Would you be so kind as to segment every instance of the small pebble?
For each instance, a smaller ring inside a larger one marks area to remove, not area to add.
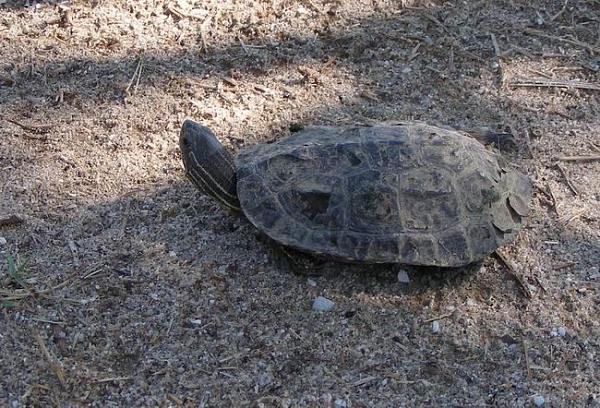
[[[436,334],[440,332],[440,330],[441,330],[439,321],[435,320],[436,321],[433,321],[431,325],[431,329],[432,333]]]
[[[5,238],[1,236],[0,237],[0,246],[3,246],[7,244],[7,242],[6,238]]]
[[[398,271],[397,278],[398,282],[405,284],[406,284],[410,283],[410,279],[406,270],[401,269]]]
[[[348,406],[346,401],[341,399],[336,399],[334,403],[335,408],[347,408],[347,406]]]
[[[544,25],[544,20],[541,15],[538,14],[537,18],[535,20],[536,24],[540,26]]]
[[[535,395],[533,398],[533,402],[537,407],[541,407],[545,404],[545,400],[543,396],[539,395]]]
[[[327,405],[330,406],[333,399],[333,396],[329,393],[324,393],[320,398],[321,401]]]
[[[558,336],[563,337],[567,336],[566,335],[566,328],[563,326],[557,328],[557,332]]]
[[[314,280],[310,278],[308,278],[307,281],[308,285],[314,287],[318,286],[317,285],[317,282]]]
[[[318,311],[326,312],[331,310],[334,306],[336,304],[332,301],[326,298],[320,296],[316,298],[315,298],[312,306],[313,310]]]

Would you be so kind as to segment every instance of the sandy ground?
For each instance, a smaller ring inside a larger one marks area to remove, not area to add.
[[[600,4],[597,0],[465,1],[205,0],[77,1],[54,4],[0,0],[0,406],[254,406],[258,407],[525,406],[600,406],[600,160],[562,161],[559,157],[600,155]],[[530,221],[515,242],[501,249],[508,265],[491,256],[479,271],[452,273],[408,269],[410,284],[398,283],[393,267],[331,264],[299,275],[245,219],[234,216],[199,194],[184,178],[177,145],[179,125],[188,116],[211,126],[231,150],[287,135],[291,124],[350,124],[412,119],[457,126],[485,126],[513,131],[520,147],[507,158],[532,178],[535,188]],[[319,295],[335,301],[335,308],[326,314],[311,311],[311,301]]]

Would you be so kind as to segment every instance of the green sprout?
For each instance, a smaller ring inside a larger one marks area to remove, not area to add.
[[[26,286],[24,279],[24,272],[27,266],[27,261],[26,259],[18,263],[15,260],[11,255],[7,255],[8,272],[9,276],[12,282],[18,285],[22,288],[25,288]]]

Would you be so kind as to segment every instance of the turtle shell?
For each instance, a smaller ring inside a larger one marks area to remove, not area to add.
[[[393,126],[353,127],[320,127],[308,128],[275,143],[252,146],[236,157],[237,191],[242,209],[252,223],[277,242],[307,252],[329,256],[341,260],[375,263],[400,263],[417,265],[460,266],[482,259],[514,235],[527,213],[531,192],[529,179],[515,170],[501,167],[495,154],[473,139],[459,132],[419,123],[401,123]]]

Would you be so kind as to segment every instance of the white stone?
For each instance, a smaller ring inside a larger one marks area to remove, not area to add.
[[[431,329],[432,333],[436,334],[440,332],[441,328],[440,326],[440,322],[436,320],[431,323]]]
[[[541,407],[545,404],[545,400],[543,396],[539,395],[535,395],[533,398],[533,402],[537,407]]]
[[[334,306],[336,304],[332,301],[324,297],[320,296],[316,298],[315,298],[312,306],[313,310],[318,311],[326,312],[331,310]]]
[[[7,242],[6,238],[5,238],[1,236],[0,237],[0,246],[3,246],[7,244]]]
[[[563,337],[567,336],[566,335],[566,328],[563,326],[561,326],[557,328],[557,332],[558,336]]]
[[[406,270],[402,269],[401,268],[398,272],[397,277],[398,282],[405,284],[406,284],[410,283],[410,279]]]
[[[341,399],[336,399],[334,403],[334,407],[337,408],[347,408],[348,406],[346,401]]]

